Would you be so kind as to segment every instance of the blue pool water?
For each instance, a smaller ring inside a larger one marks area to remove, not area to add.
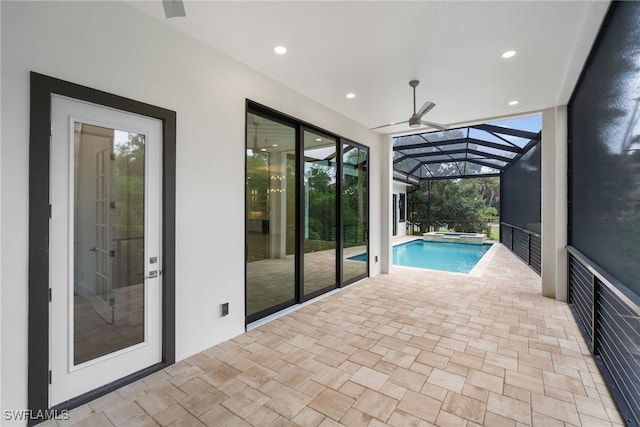
[[[493,245],[489,243],[479,244],[475,244],[440,242],[418,240],[414,240],[409,242],[397,245],[393,247],[393,264],[397,265],[438,270],[453,272],[469,273],[486,252]],[[362,254],[349,258],[355,260],[366,261],[366,254]]]

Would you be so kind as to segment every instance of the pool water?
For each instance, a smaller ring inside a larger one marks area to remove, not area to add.
[[[415,240],[410,242],[404,243],[393,247],[393,264],[397,265],[440,270],[454,272],[466,273],[470,272],[477,263],[493,244],[475,244],[425,241],[421,240]]]
[[[488,243],[478,244],[441,242],[418,240],[414,240],[409,242],[393,246],[393,264],[396,265],[437,270],[453,272],[469,273],[477,263],[493,244]],[[355,260],[366,261],[366,254],[362,254],[349,258]]]

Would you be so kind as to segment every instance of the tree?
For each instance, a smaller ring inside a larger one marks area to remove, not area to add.
[[[499,178],[474,178],[449,180],[423,181],[413,196],[410,215],[414,222],[419,222],[422,233],[430,226],[438,227],[445,226],[451,230],[466,232],[488,232],[488,221],[497,215],[497,210],[494,205],[499,199]]]

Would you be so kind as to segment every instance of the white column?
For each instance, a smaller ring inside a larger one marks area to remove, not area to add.
[[[381,188],[381,273],[390,273],[392,262],[392,242],[391,238],[392,230],[392,208],[391,204],[393,189],[393,166],[392,161],[393,157],[392,146],[392,137],[386,135],[381,137]]]
[[[566,253],[568,216],[567,204],[568,192],[567,186],[568,158],[567,110],[566,105],[549,109],[542,111],[542,139],[541,146],[542,150],[541,171],[542,180],[541,185],[542,249],[542,295],[566,302],[568,294],[567,271],[567,251]]]

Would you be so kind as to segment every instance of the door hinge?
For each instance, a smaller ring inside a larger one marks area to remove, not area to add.
[[[109,256],[113,258],[114,256],[115,258],[115,250],[110,250],[109,252]]]
[[[52,288],[49,288],[48,291],[48,297],[50,303],[52,300]]]
[[[50,121],[50,136],[53,136],[53,122]]]
[[[48,373],[48,383],[51,384],[52,384],[52,370],[49,370]]]
[[[49,210],[48,214],[50,219],[52,218],[52,206],[53,205],[49,204],[48,209]]]

